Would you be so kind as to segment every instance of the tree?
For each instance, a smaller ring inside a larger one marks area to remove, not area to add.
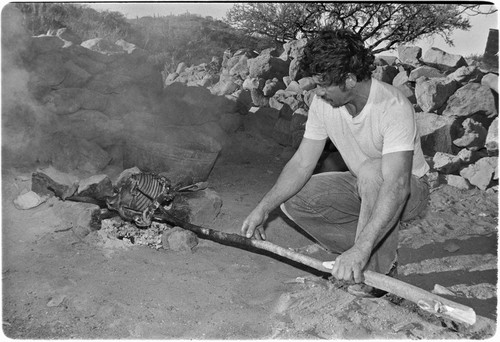
[[[470,29],[468,15],[487,14],[497,11],[491,6],[487,9],[478,5],[441,4],[425,3],[379,3],[361,2],[355,3],[311,2],[309,3],[244,3],[235,5],[227,12],[227,22],[235,27],[243,30],[248,34],[258,34],[268,36],[280,42],[296,39],[301,36],[309,37],[314,35],[321,30],[331,28],[341,28],[350,29],[360,34],[372,51],[377,53],[391,49],[399,45],[413,42],[417,39],[437,35],[441,36],[449,45],[453,45],[451,38],[452,32],[457,29],[466,30]]]

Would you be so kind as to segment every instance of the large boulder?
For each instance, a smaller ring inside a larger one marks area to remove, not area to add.
[[[415,92],[417,103],[423,111],[430,112],[434,112],[441,108],[452,94],[457,90],[458,86],[457,82],[444,77],[445,78],[434,78],[426,80],[421,78],[420,77],[416,83]]]
[[[468,167],[461,170],[460,175],[469,181],[473,185],[477,187],[482,190],[486,190],[486,189],[493,179],[498,179],[498,157],[486,157],[479,160],[474,164],[469,165]]]
[[[126,53],[122,47],[107,39],[103,38],[94,38],[85,41],[80,44],[81,46],[93,51],[95,51],[105,55],[120,55]]]
[[[484,75],[481,80],[481,84],[488,87],[494,91],[498,94],[498,83],[499,83],[498,79],[498,75],[493,73],[489,73],[485,75]]]
[[[249,77],[257,77],[267,79],[277,78],[280,79],[287,75],[289,71],[289,63],[279,58],[272,56],[268,54],[262,54],[257,57],[248,60],[249,72]]]
[[[493,155],[498,155],[498,141],[499,139],[498,134],[498,117],[494,119],[494,120],[489,127],[485,142],[485,146],[490,154]]]
[[[304,39],[293,40],[283,44],[284,51],[282,55],[279,57],[281,58],[286,61],[286,60],[291,59],[299,59],[302,55],[303,50],[307,43],[307,38],[302,38]]]
[[[452,142],[456,134],[457,128],[456,129],[455,119],[451,117],[446,117],[432,113],[418,112],[416,115],[416,120],[419,134],[421,138],[421,146],[425,155],[432,156],[437,152],[441,152],[450,154],[453,153]]]
[[[494,96],[490,88],[477,83],[469,83],[457,90],[448,100],[447,106],[443,112],[443,115],[448,116],[453,116],[468,117],[477,113],[491,119],[498,115]]]
[[[459,138],[454,140],[453,142],[456,146],[460,147],[464,147],[470,150],[477,150],[483,148],[485,143],[486,137],[488,132],[482,125],[482,124],[475,121],[471,118],[467,118],[467,119],[463,121],[462,125],[464,129],[464,134]]]
[[[432,78],[440,78],[445,76],[442,72],[437,69],[433,67],[427,66],[421,66],[416,68],[411,71],[408,77],[408,80],[414,82],[421,77]]]
[[[414,46],[410,46],[400,45],[402,46],[398,46],[397,53],[398,51],[398,57],[401,62],[401,63],[408,64],[414,66],[416,66],[420,64],[420,59],[422,55],[422,50],[420,47]]]
[[[438,48],[432,47],[423,55],[422,60],[425,64],[435,67],[442,71],[447,72],[455,70],[463,66],[467,66],[467,62],[465,60],[462,56],[448,53]]]
[[[463,84],[471,82],[480,83],[483,76],[483,74],[480,69],[475,66],[462,66],[447,76],[448,78],[453,79],[458,82]]]
[[[375,70],[373,71],[372,76],[374,78],[386,83],[391,84],[392,84],[393,80],[399,72],[397,68],[392,66],[386,65],[384,66],[377,66]]]

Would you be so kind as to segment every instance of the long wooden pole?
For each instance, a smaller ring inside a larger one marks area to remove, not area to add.
[[[364,283],[368,285],[391,293],[415,303],[422,309],[433,314],[471,325],[476,322],[476,315],[473,309],[467,306],[452,301],[434,294],[415,286],[385,275],[368,270],[364,272]],[[161,210],[162,214],[156,218],[184,228],[216,242],[229,243],[265,250],[288,259],[326,273],[330,273],[333,266],[333,262],[324,262],[265,241],[247,238],[241,235],[226,233],[212,229],[198,226],[179,220],[164,210]]]

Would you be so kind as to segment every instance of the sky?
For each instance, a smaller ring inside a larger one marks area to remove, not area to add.
[[[218,2],[200,1],[196,2],[103,2],[85,3],[96,10],[107,10],[120,12],[129,18],[158,15],[162,16],[171,14],[176,15],[188,12],[194,14],[198,14],[204,16],[211,16],[218,19],[222,19],[234,3],[222,1]],[[453,33],[452,38],[455,44],[454,46],[447,45],[441,37],[437,37],[429,39],[421,40],[414,44],[421,47],[424,53],[431,47],[436,47],[453,54],[458,54],[466,57],[475,54],[483,55],[486,45],[489,29],[494,28],[498,28],[498,12],[490,15],[471,16],[470,21],[472,28],[468,31],[457,30]],[[391,54],[385,52],[382,54]]]

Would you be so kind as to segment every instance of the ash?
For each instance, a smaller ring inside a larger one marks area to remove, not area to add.
[[[148,246],[157,250],[163,248],[161,238],[164,232],[173,228],[165,223],[152,222],[151,226],[147,228],[139,228],[132,223],[124,221],[120,218],[104,219],[101,224],[101,230],[111,237],[114,237],[127,243],[127,244]]]

